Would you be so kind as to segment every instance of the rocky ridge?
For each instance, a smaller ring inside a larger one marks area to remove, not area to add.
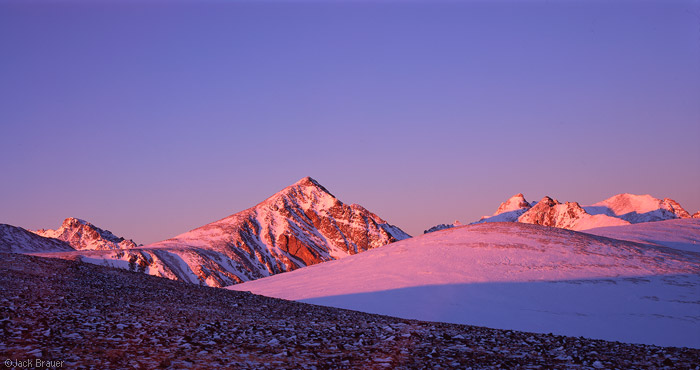
[[[20,227],[4,224],[0,224],[0,252],[25,253],[60,252],[71,251],[75,250],[70,245],[62,241],[56,239],[43,237],[35,234]]]

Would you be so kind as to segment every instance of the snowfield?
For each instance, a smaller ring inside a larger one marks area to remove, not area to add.
[[[638,224],[595,228],[584,231],[588,233],[618,239],[626,240],[662,246],[700,253],[700,219],[696,218],[688,218],[684,219],[676,219]]]
[[[636,343],[700,348],[700,253],[607,238],[568,230],[516,223],[487,223],[449,229],[398,242],[357,255],[238,285],[229,288],[274,297],[406,318],[586,337]]]

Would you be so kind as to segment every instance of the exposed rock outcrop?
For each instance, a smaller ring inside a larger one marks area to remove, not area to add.
[[[545,196],[541,201],[524,213],[518,218],[518,222],[569,229],[574,229],[579,219],[589,216],[583,208],[576,202],[567,202],[563,204],[547,196]]]

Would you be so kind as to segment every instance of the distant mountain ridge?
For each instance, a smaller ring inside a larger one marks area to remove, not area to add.
[[[84,261],[141,271],[158,276],[217,287],[260,278],[322,262],[341,258],[410,237],[399,228],[388,223],[380,217],[357,204],[345,205],[314,179],[306,177],[253,207],[169,239],[142,247],[138,247],[85,221],[69,218],[58,230],[41,230],[36,233],[61,238],[71,243],[80,252],[64,253],[62,257],[71,258],[79,254]]]
[[[74,249],[68,243],[52,238],[42,237],[20,227],[4,224],[0,224],[0,252],[11,253],[36,253],[73,251]]]
[[[589,206],[582,206],[577,202],[568,202],[562,203],[555,199],[545,196],[538,202],[528,202],[522,193],[518,193],[501,204],[492,216],[485,216],[472,224],[491,222],[519,222],[575,230],[585,230],[598,227],[615,226],[683,218],[700,217],[700,211],[692,216],[677,202],[671,198],[658,199],[649,195],[619,194]],[[454,226],[442,224],[439,229],[449,228]],[[438,231],[437,227],[426,230],[426,232]]]
[[[86,221],[71,217],[64,220],[61,226],[57,230],[41,229],[32,232],[38,235],[45,237],[58,239],[66,242],[72,246],[75,250],[103,250],[136,248],[137,246],[133,240],[126,240],[125,238],[116,236],[108,230],[104,230]]]
[[[547,196],[535,204],[528,203],[520,193],[501,205],[494,216],[484,218],[476,223],[486,222],[507,221],[501,216],[504,205],[518,202],[518,207],[505,208],[511,212],[520,213],[516,219],[510,222],[528,223],[574,230],[584,230],[597,227],[612,226],[690,217],[689,213],[677,202],[669,198],[661,200],[648,195],[638,195],[623,193],[614,196],[590,206],[581,206],[576,202],[567,202],[563,204],[558,201]]]
[[[462,225],[460,221],[456,220],[454,223],[450,224],[439,224],[430,228],[426,230],[424,230],[424,234],[451,228]]]

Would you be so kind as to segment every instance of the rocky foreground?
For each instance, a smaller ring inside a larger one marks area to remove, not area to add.
[[[72,369],[150,369],[157,368],[190,369],[233,368],[237,369],[284,368],[318,369],[355,368],[381,369],[388,368],[505,368],[538,369],[542,368],[641,369],[651,368],[700,369],[700,349],[669,348],[457,325],[414,321],[286,301],[240,292],[197,286],[156,277],[72,261],[36,257],[17,254],[0,253],[0,354],[4,368],[33,368],[40,358],[44,366]]]

